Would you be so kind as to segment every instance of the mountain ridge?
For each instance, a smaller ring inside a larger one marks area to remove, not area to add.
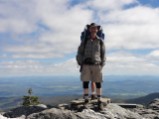
[[[145,105],[148,105],[153,99],[158,98],[159,98],[159,92],[153,92],[155,93],[151,93],[145,96],[137,98],[125,100],[126,103],[133,103]]]
[[[155,92],[157,93],[151,93],[145,96],[139,97],[140,98],[126,99],[127,100],[121,99],[111,98],[113,103],[130,103],[141,104],[146,106],[147,105],[154,99],[159,97],[159,92]],[[66,95],[62,96],[48,97],[44,96],[46,97],[39,97],[41,103],[48,105],[54,105],[54,106],[59,104],[60,103],[67,103],[72,100],[74,99],[81,98],[81,95]],[[13,97],[8,98],[6,97],[0,97],[0,110],[2,111],[6,111],[21,105],[22,103],[22,97],[17,97],[19,98]]]

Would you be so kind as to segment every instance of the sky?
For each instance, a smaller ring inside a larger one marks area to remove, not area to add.
[[[78,66],[75,59],[78,47],[80,43],[80,35],[85,27],[85,25],[94,22],[102,26],[106,37],[104,41],[106,46],[106,52],[107,62],[103,69],[103,75],[150,75],[154,76],[159,75],[159,23],[159,0],[0,0],[0,76],[51,76],[55,75],[60,76],[65,76],[67,75],[76,76],[80,75]]]

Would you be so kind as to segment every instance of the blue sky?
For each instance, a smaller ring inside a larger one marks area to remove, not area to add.
[[[104,31],[106,35],[105,43],[107,47],[107,61],[106,65],[103,69],[103,75],[158,75],[159,69],[159,33],[158,35],[159,27],[159,4],[158,0],[81,0],[26,0],[0,0],[0,76],[30,76],[34,75],[38,76],[43,75],[79,75],[79,67],[75,61],[75,57],[80,41],[80,32],[84,29],[85,25],[94,22],[103,26]]]
[[[157,8],[159,5],[159,1],[157,0],[139,0],[139,2],[143,5],[150,6],[154,8],[155,6]]]

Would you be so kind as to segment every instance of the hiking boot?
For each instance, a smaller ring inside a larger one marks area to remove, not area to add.
[[[91,96],[91,100],[93,100],[97,99],[96,95],[92,94]]]
[[[89,99],[86,98],[84,101],[85,104],[89,103]]]
[[[86,98],[84,101],[83,109],[84,108],[85,109],[89,109],[88,105],[89,101],[90,100]]]
[[[102,101],[98,101],[98,110],[102,111],[104,108]]]

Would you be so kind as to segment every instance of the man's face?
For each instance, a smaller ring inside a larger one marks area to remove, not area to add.
[[[90,33],[93,34],[91,33],[96,34],[98,32],[98,28],[96,27],[90,27]]]

